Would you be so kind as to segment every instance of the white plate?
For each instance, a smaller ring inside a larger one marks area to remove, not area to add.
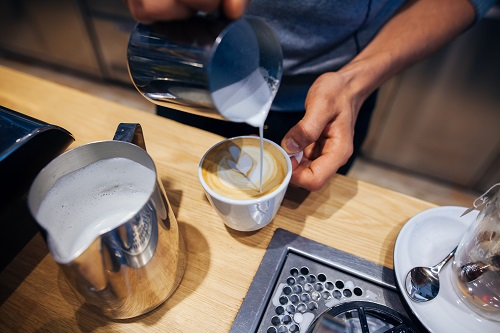
[[[467,208],[448,206],[433,208],[422,212],[409,219],[400,232],[397,238],[394,251],[394,265],[397,282],[402,294],[412,311],[425,327],[432,332],[469,332],[496,333],[500,332],[500,323],[485,319],[474,313],[464,304],[460,301],[451,284],[451,261],[440,271],[440,292],[434,300],[422,303],[416,303],[409,299],[404,289],[405,279],[408,271],[414,266],[432,266],[440,261],[458,244],[468,227],[476,218],[478,211],[473,211],[463,217],[459,217]]]

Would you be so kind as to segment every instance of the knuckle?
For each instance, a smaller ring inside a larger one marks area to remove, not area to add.
[[[311,143],[316,141],[319,137],[320,136],[315,133],[318,131],[316,131],[314,126],[310,126],[307,124],[302,120],[297,124],[296,131],[297,136],[293,137],[298,139],[296,141],[303,147]]]
[[[352,155],[354,151],[353,145],[349,145],[344,152],[343,157],[343,164],[345,164],[349,159]]]
[[[325,179],[322,177],[316,176],[312,178],[307,185],[307,189],[312,192],[315,192],[321,190],[324,186],[328,180],[329,179]]]
[[[310,190],[312,192],[316,192],[320,190],[321,190],[321,189],[324,185],[325,184],[320,184],[316,182],[315,182],[311,184],[310,183],[308,190]]]

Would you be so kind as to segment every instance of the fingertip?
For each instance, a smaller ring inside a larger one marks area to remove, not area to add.
[[[318,124],[309,121],[304,117],[296,124],[285,134],[284,138],[281,143],[283,148],[290,154],[294,154],[299,152],[318,140],[323,130]]]
[[[290,159],[292,166],[292,173],[295,169],[296,170],[300,163],[299,162],[296,158],[297,157],[291,156]]]
[[[293,170],[291,178],[290,183],[298,187],[304,188],[306,189],[308,188],[304,185],[308,182],[304,182],[304,179],[307,178],[306,173],[310,172],[310,170],[309,169],[302,166],[298,163],[294,165],[292,160],[292,166]]]
[[[144,24],[151,24],[160,21],[166,21],[184,19],[191,17],[194,13],[194,10],[186,5],[178,2],[147,1],[137,1],[129,0],[127,2],[131,15],[135,20]]]
[[[240,17],[244,14],[248,1],[246,0],[225,0],[224,3],[224,13],[228,19],[236,19]]]
[[[294,154],[290,154],[289,156],[294,159],[299,163],[297,164],[300,164],[302,160],[304,154],[302,150]]]

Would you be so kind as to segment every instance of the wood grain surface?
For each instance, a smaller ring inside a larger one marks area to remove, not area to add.
[[[112,139],[117,126],[120,122],[137,122],[142,125],[148,151],[154,159],[187,247],[187,268],[179,288],[162,306],[147,314],[130,320],[114,321],[95,314],[79,302],[69,287],[56,263],[52,259],[40,234],[34,238],[0,275],[0,332],[145,332],[228,332],[260,263],[275,229],[279,227],[388,267],[393,268],[393,249],[399,230],[410,217],[435,205],[354,179],[338,175],[320,192],[310,193],[294,188],[289,189],[277,216],[271,224],[257,232],[243,233],[227,229],[206,200],[197,176],[198,163],[205,151],[223,138],[216,135],[89,95],[45,80],[0,67],[0,105],[67,129],[77,138],[72,147],[93,141]]]

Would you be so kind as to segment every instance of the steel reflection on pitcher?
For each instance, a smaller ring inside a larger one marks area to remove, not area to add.
[[[278,89],[282,74],[282,53],[279,40],[273,30],[260,18],[248,16],[234,21],[219,17],[197,15],[187,20],[155,23],[151,25],[137,24],[130,36],[127,55],[129,71],[132,81],[137,89],[145,98],[158,105],[205,116],[237,122],[248,122],[254,126],[249,120],[263,111]]]
[[[45,236],[51,255],[60,266],[72,288],[82,302],[111,318],[120,319],[135,317],[151,310],[163,303],[176,289],[182,278],[186,263],[184,244],[176,220],[161,184],[158,180],[154,163],[146,152],[140,124],[121,124],[115,136],[115,140],[90,143],[73,149],[61,155],[50,163],[39,173],[30,190],[28,200],[30,211],[45,232]],[[116,139],[138,142],[143,148],[129,142],[124,142]]]

